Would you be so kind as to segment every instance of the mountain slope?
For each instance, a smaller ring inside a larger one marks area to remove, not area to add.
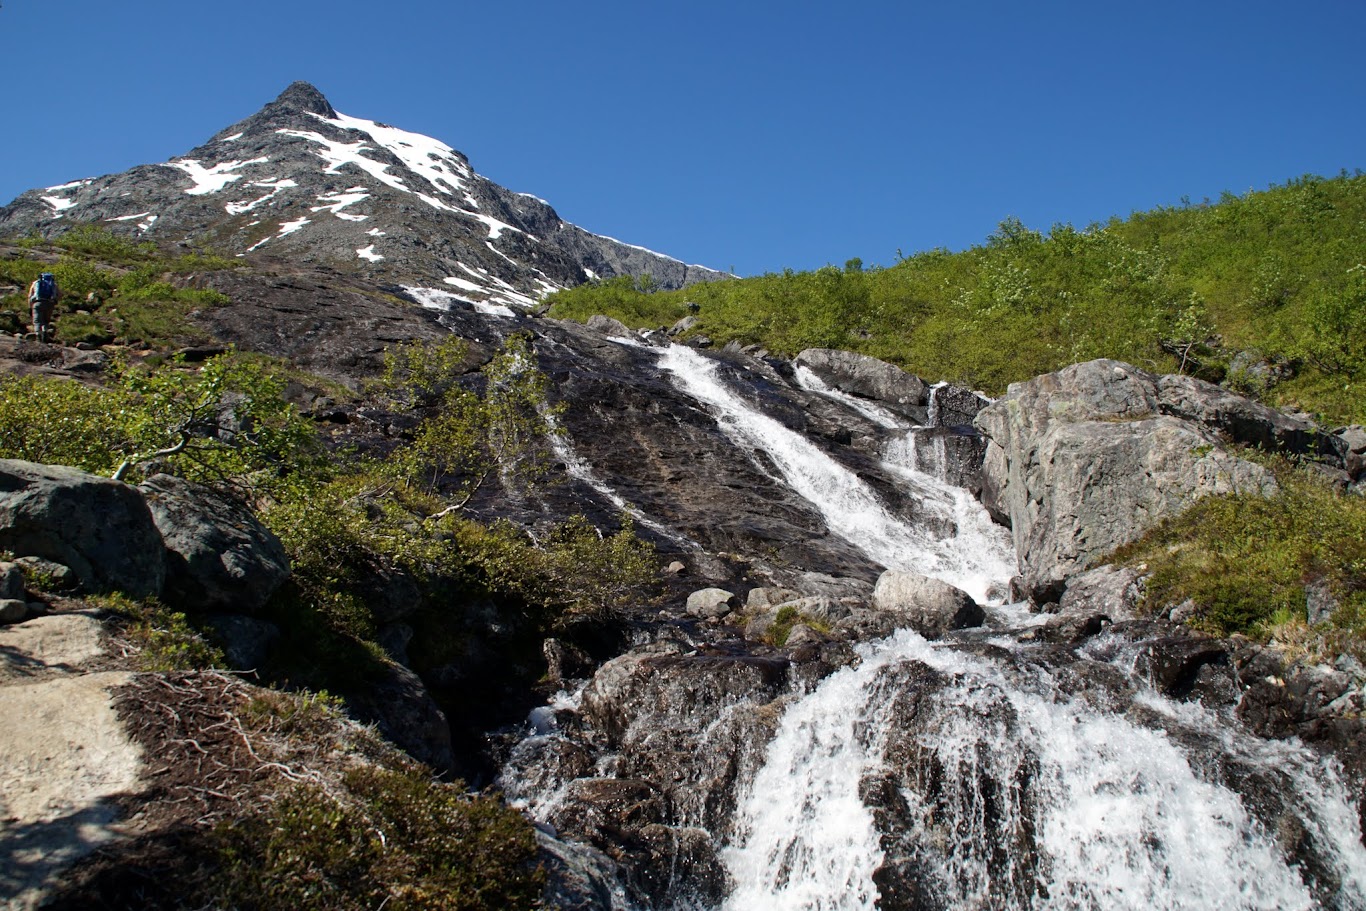
[[[298,81],[258,113],[219,132],[205,144],[169,162],[27,192],[0,210],[0,235],[61,234],[75,223],[91,222],[153,241],[200,244],[248,258],[257,251],[350,270],[375,280],[399,282],[423,303],[530,306],[548,291],[619,275],[649,276],[668,289],[725,276],[721,273],[593,234],[564,221],[541,199],[507,190],[473,172],[465,155],[434,139],[337,112],[315,87]]]

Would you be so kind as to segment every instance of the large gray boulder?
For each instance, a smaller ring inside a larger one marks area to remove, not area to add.
[[[166,562],[164,596],[172,603],[200,610],[251,614],[261,609],[290,572],[290,563],[278,538],[241,504],[207,487],[168,475],[156,475],[139,486],[164,543]]]
[[[980,626],[986,617],[983,609],[965,592],[945,582],[912,572],[888,569],[879,579],[873,593],[873,610],[897,615],[898,626],[908,627],[928,639],[937,639],[954,630]]]
[[[163,539],[141,494],[131,486],[72,468],[13,460],[0,460],[0,550],[51,560],[70,568],[86,589],[96,591],[119,590],[137,599],[161,593],[165,574]]]
[[[808,368],[828,385],[843,392],[895,405],[918,406],[926,404],[928,388],[923,380],[893,365],[869,356],[835,349],[814,348],[804,350],[797,355],[793,363]]]
[[[1277,485],[1268,469],[1232,455],[1224,446],[1236,428],[1240,439],[1276,438],[1283,415],[1273,412],[1257,418],[1258,408],[1241,408],[1236,422],[1221,417],[1234,413],[1226,391],[1173,378],[1162,378],[1115,360],[1096,360],[1010,386],[1007,395],[981,412],[975,424],[989,440],[984,467],[983,500],[994,515],[1010,524],[1026,588],[1037,601],[1056,601],[1068,578],[1166,518],[1177,515],[1202,496],[1230,493],[1273,494]]]

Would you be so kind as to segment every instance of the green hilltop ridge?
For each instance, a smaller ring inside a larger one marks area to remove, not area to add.
[[[864,269],[859,260],[806,272],[783,272],[665,292],[652,290],[648,282],[623,277],[557,292],[550,297],[551,316],[580,319],[601,313],[640,329],[670,326],[691,314],[697,318],[688,331],[715,341],[758,345],[787,357],[809,347],[844,348],[892,362],[922,377],[959,383],[999,396],[1007,385],[1081,361],[1110,356],[1156,372],[1191,372],[1281,407],[1313,412],[1329,422],[1366,422],[1366,397],[1360,393],[1366,373],[1366,176],[1359,173],[1327,179],[1309,175],[1260,192],[1145,212],[1080,229],[1058,224],[1044,234],[1009,218],[984,243],[958,253],[940,249],[913,254],[887,268]]]

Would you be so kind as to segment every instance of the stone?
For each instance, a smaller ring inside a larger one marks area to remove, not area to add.
[[[667,331],[667,335],[671,337],[677,336],[688,332],[695,328],[700,322],[699,318],[693,315],[689,315],[679,320]]]
[[[384,662],[378,669],[370,671],[370,676],[363,688],[342,693],[353,714],[361,720],[374,723],[383,735],[410,755],[440,772],[452,772],[455,767],[451,726],[441,708],[416,673],[396,663]]]
[[[173,604],[198,610],[255,613],[261,609],[289,573],[289,561],[278,538],[243,505],[210,488],[168,475],[156,475],[139,486],[165,543],[166,559],[165,598]]]
[[[14,562],[23,570],[27,586],[41,590],[60,592],[71,590],[79,585],[79,580],[70,568],[60,563],[33,556],[20,556]]]
[[[142,496],[131,486],[70,468],[13,460],[0,460],[0,550],[52,560],[70,568],[84,587],[96,591],[118,590],[136,599],[161,594],[166,570],[162,537]]]
[[[875,610],[895,615],[900,625],[907,626],[928,639],[941,638],[952,630],[980,626],[985,618],[985,612],[967,593],[945,582],[915,573],[888,569],[879,579],[873,593],[873,606]]]
[[[832,349],[814,348],[801,351],[794,360],[794,364],[806,367],[828,385],[840,391],[890,404],[909,406],[926,405],[928,389],[923,380],[895,366],[866,355]]]
[[[1010,386],[1006,396],[981,411],[975,423],[989,441],[983,469],[983,499],[993,515],[1008,518],[1028,593],[1040,604],[1058,599],[1069,577],[1134,539],[1163,519],[1180,513],[1202,495],[1231,493],[1271,494],[1278,488],[1269,470],[1228,453],[1216,431],[1194,418],[1161,412],[1164,408],[1207,418],[1230,413],[1228,408],[1214,406],[1204,387],[1173,381],[1160,388],[1156,376],[1115,360],[1096,360]]]
[[[1218,676],[1233,675],[1232,666],[1226,644],[1223,640],[1192,636],[1175,636],[1144,642],[1135,660],[1135,673],[1150,680],[1153,686],[1165,695],[1175,698],[1183,698],[1195,695],[1203,683],[1207,687],[1211,676],[1207,666]]]
[[[1335,467],[1341,467],[1348,446],[1342,439],[1323,432],[1307,421],[1301,420],[1211,383],[1185,375],[1167,375],[1156,378],[1159,412],[1199,423],[1235,442],[1267,450],[1325,459]]]
[[[546,875],[546,883],[543,897],[546,907],[564,911],[614,911],[621,906],[613,893],[619,889],[616,864],[602,852],[587,845],[563,841],[537,828],[536,835],[540,860]]]
[[[25,576],[19,564],[11,562],[0,562],[0,599],[23,599],[25,592]]]
[[[259,671],[266,665],[272,648],[281,637],[281,630],[273,623],[256,618],[237,614],[213,614],[206,619],[207,624],[213,632],[229,666],[236,671]]]
[[[824,595],[814,595],[806,597],[794,598],[776,606],[775,611],[790,607],[796,611],[798,616],[827,623],[832,623],[849,615],[851,611],[850,605]]]
[[[1085,614],[1102,615],[1112,622],[1135,619],[1137,609],[1143,598],[1145,575],[1136,568],[1106,564],[1070,577],[1059,603],[1058,614]]]
[[[746,598],[746,608],[752,610],[771,608],[795,600],[800,597],[800,593],[789,588],[773,587],[757,587],[749,591]]]
[[[1361,425],[1350,425],[1339,430],[1336,435],[1342,439],[1349,452],[1356,454],[1366,454],[1366,428]]]
[[[825,640],[822,635],[806,623],[798,622],[792,626],[783,647],[794,650],[813,645],[818,645]]]
[[[686,610],[689,615],[706,619],[721,618],[730,613],[736,606],[736,597],[734,593],[718,588],[709,588],[693,592],[687,599]]]
[[[1307,622],[1312,626],[1329,621],[1340,606],[1327,580],[1318,579],[1307,583],[1305,587],[1306,609]]]
[[[613,337],[635,340],[638,335],[624,324],[614,318],[603,315],[594,315],[587,321],[586,326],[592,330]]]
[[[774,624],[776,619],[776,612],[769,610],[765,610],[751,616],[745,625],[744,634],[746,639],[755,642],[760,642],[765,640]]]
[[[22,621],[27,617],[29,612],[26,602],[20,599],[6,598],[0,600],[0,623],[13,623]]]

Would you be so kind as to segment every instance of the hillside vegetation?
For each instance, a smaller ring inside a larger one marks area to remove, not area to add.
[[[864,269],[858,260],[809,272],[783,271],[747,279],[696,285],[681,291],[653,292],[649,282],[621,278],[558,292],[550,298],[552,316],[581,320],[600,312],[642,329],[669,326],[691,313],[698,318],[692,331],[719,343],[756,344],[788,357],[807,347],[846,348],[889,361],[927,379],[953,381],[999,396],[1008,384],[1096,357],[1114,357],[1154,371],[1193,373],[1263,398],[1273,405],[1303,409],[1335,423],[1366,422],[1366,246],[1366,174],[1343,175],[1330,179],[1307,176],[1264,191],[1141,213],[1081,229],[1056,224],[1045,235],[1009,218],[982,244],[962,252],[933,250],[908,256],[890,268]]]

